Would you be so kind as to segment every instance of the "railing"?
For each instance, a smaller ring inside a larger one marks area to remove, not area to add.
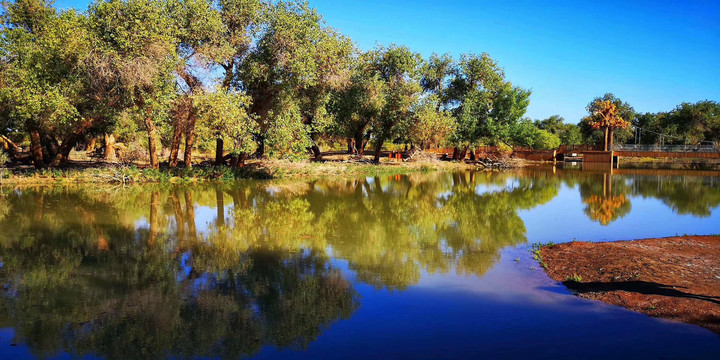
[[[716,153],[720,152],[720,146],[706,145],[665,145],[631,144],[615,144],[612,149],[616,151],[651,152],[675,152]]]

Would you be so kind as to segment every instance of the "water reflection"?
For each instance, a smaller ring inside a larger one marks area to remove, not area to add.
[[[16,341],[27,345],[38,358],[62,352],[106,358],[244,357],[256,354],[265,346],[303,350],[335,322],[352,317],[361,304],[356,284],[366,284],[379,289],[404,290],[418,282],[423,274],[452,274],[482,276],[499,261],[501,249],[527,242],[526,227],[518,213],[546,203],[556,197],[562,185],[578,189],[588,219],[607,225],[630,212],[632,197],[655,197],[678,213],[708,216],[720,205],[720,190],[712,177],[670,177],[641,174],[544,168],[515,173],[439,173],[333,181],[297,182],[249,182],[211,186],[161,186],[122,188],[67,187],[4,189],[0,192],[0,280],[3,284],[0,302],[0,324],[14,328]]]

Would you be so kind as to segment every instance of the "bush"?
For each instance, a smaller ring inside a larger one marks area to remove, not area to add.
[[[0,166],[4,165],[10,161],[10,157],[4,151],[0,150]]]
[[[123,146],[123,144],[119,144],[121,149],[118,152],[119,157],[123,163],[127,164],[136,162],[140,160],[143,161],[149,161],[149,154],[146,148],[141,144],[137,141],[133,141],[126,146]]]

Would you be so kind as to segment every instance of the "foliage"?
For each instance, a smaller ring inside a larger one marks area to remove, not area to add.
[[[375,118],[380,117],[386,102],[385,94],[387,91],[387,87],[378,74],[370,71],[371,62],[368,56],[360,56],[353,62],[351,78],[346,86],[332,94],[328,107],[335,119],[331,134],[352,139],[357,153],[362,154],[365,142],[369,140]]]
[[[607,128],[612,129],[619,128],[623,129],[629,127],[629,122],[618,115],[618,110],[617,106],[608,100],[603,101],[597,100],[587,109],[592,113],[586,120],[589,125],[595,129],[602,129]]]
[[[694,144],[712,142],[720,142],[720,103],[713,101],[706,100],[695,103],[682,103],[672,110],[668,112],[637,114],[634,124],[643,130],[640,140],[642,144]]]
[[[421,62],[420,55],[403,46],[397,46],[393,44],[387,48],[379,45],[373,50],[364,55],[369,58],[369,69],[374,74],[385,84],[384,103],[379,116],[374,118],[372,123],[374,140],[376,146],[375,161],[379,161],[379,151],[385,140],[391,139],[400,135],[396,132],[403,127],[405,121],[410,120],[411,108],[419,96],[422,90],[418,82],[418,66]]]
[[[439,99],[435,95],[431,95],[420,100],[412,111],[412,122],[409,126],[408,139],[411,143],[416,144],[421,149],[432,147],[441,147],[446,144],[448,139],[455,130],[456,123],[454,119],[448,111],[438,110]]]
[[[600,97],[596,98],[588,104],[586,108],[589,115],[582,119],[579,125],[583,138],[583,142],[590,145],[597,144],[602,144],[604,140],[604,126],[607,125],[609,129],[620,129],[615,135],[619,143],[627,142],[633,135],[628,123],[635,118],[635,109],[627,103],[616,97],[611,93],[607,93]],[[600,127],[594,127],[593,124]],[[613,109],[611,114],[610,109]]]
[[[248,97],[231,91],[227,93],[219,89],[213,92],[203,92],[199,94],[193,95],[193,104],[197,108],[198,128],[198,137],[202,139],[211,139],[222,138],[226,144],[231,144],[231,152],[235,154],[251,154],[256,150],[256,144],[252,135],[256,128],[256,124],[247,113],[249,101]]]
[[[482,143],[489,144],[495,144],[509,141],[511,128],[522,118],[529,104],[530,91],[512,85],[504,80],[504,72],[488,54],[484,53],[480,55],[469,54],[463,55],[453,74],[447,93],[450,105],[454,106],[453,111],[458,123],[458,130],[455,134],[455,142],[466,147]]]
[[[513,144],[525,147],[540,149],[556,149],[560,144],[560,140],[558,136],[548,131],[540,129],[531,121],[527,119],[522,120],[511,128],[510,140]]]
[[[267,148],[267,155],[272,158],[285,158],[293,160],[303,159],[302,155],[312,143],[309,133],[303,123],[301,111],[297,105],[293,101],[288,101],[283,107],[278,109],[278,114],[272,112],[268,114],[274,119],[273,122],[266,131],[265,139]]]
[[[539,129],[547,131],[550,133],[558,136],[561,145],[580,145],[582,142],[582,135],[579,127],[574,124],[565,124],[563,118],[558,115],[554,115],[541,121],[536,120],[535,124]]]
[[[234,76],[234,83],[251,97],[250,113],[258,123],[259,152],[263,156],[265,139],[272,137],[273,146],[296,155],[303,149],[312,132],[322,130],[326,125],[323,116],[318,119],[327,91],[341,84],[347,75],[347,68],[353,48],[349,40],[330,28],[323,26],[321,16],[306,3],[286,2],[263,3],[261,17],[263,22],[247,55],[237,66],[237,71]],[[298,126],[298,120],[306,126]],[[291,128],[282,129],[286,125]]]
[[[325,24],[320,14],[306,2],[291,0],[96,0],[83,12],[57,10],[48,0],[17,0],[2,3],[0,39],[0,132],[19,143],[30,142],[32,159],[37,167],[54,167],[67,160],[71,149],[80,143],[126,154],[120,160],[149,160],[151,167],[159,168],[158,154],[170,148],[169,166],[176,167],[183,137],[185,141],[185,164],[191,167],[193,150],[209,151],[216,145],[216,164],[248,156],[297,159],[306,158],[310,149],[318,157],[320,143],[347,141],[348,147],[361,155],[368,143],[375,145],[376,158],[383,144],[427,146],[488,144],[506,142],[528,106],[530,92],[505,82],[503,69],[487,54],[464,54],[456,61],[449,55],[432,55],[425,61],[405,45],[380,46],[361,54],[349,38]],[[106,139],[106,146],[95,146],[95,139]],[[113,161],[116,157],[109,151],[104,160]]]
[[[0,149],[0,166],[2,166],[9,162],[10,161],[10,157],[8,155],[4,150]]]

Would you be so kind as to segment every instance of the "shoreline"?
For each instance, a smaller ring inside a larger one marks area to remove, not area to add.
[[[384,176],[439,171],[483,170],[475,165],[457,162],[443,161],[383,162],[376,164],[361,162],[331,161],[323,162],[251,161],[242,167],[217,166],[208,164],[199,164],[189,168],[182,167],[153,169],[139,165],[129,165],[95,162],[91,163],[73,162],[61,168],[36,169],[31,167],[0,168],[0,185],[41,185],[91,183],[100,184],[105,183],[120,184],[169,183],[189,183],[234,181],[238,180],[301,179],[349,178],[367,176]]]
[[[609,242],[572,242],[554,245],[542,246],[537,251],[539,261],[550,278],[563,284],[580,297],[597,300],[651,316],[698,325],[720,335],[720,257],[720,235],[694,236],[685,235],[671,237]]]

